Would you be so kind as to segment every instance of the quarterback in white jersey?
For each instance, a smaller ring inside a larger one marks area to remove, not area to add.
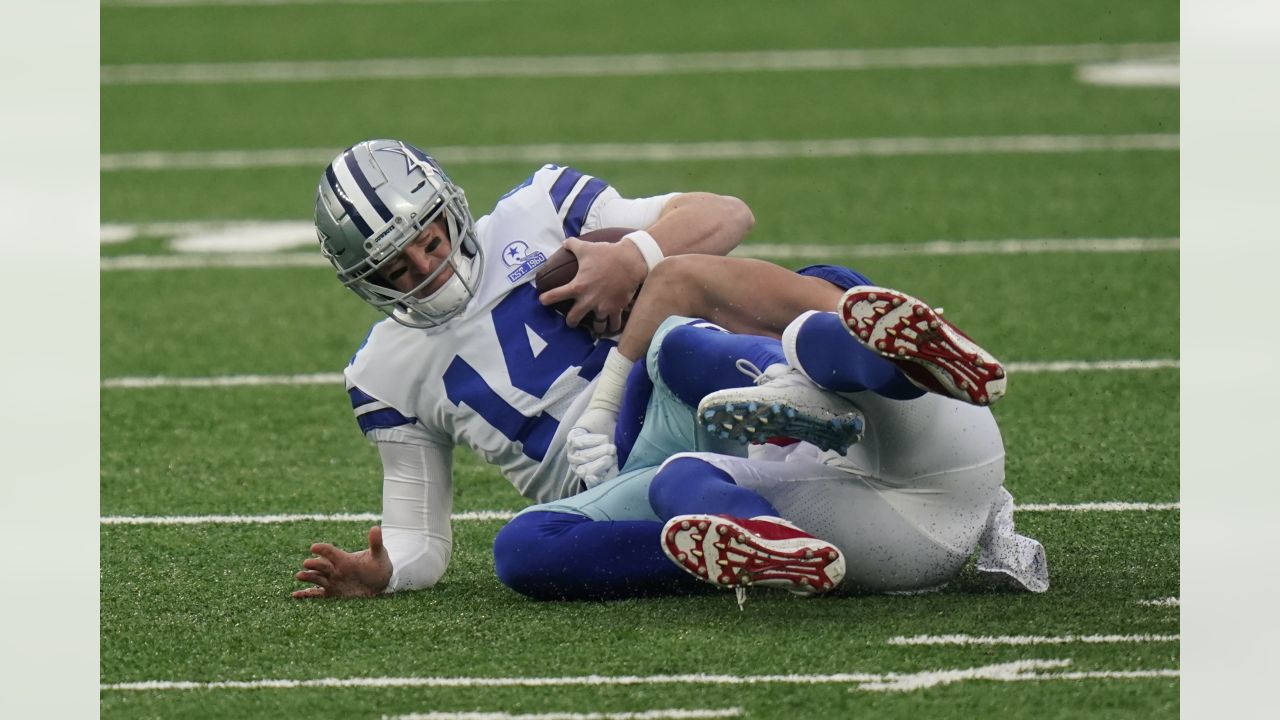
[[[584,489],[565,461],[564,438],[584,408],[593,382],[615,340],[598,336],[619,330],[621,314],[657,257],[688,252],[725,254],[739,243],[754,221],[745,204],[733,197],[685,192],[627,200],[602,180],[567,167],[545,165],[501,198],[490,213],[473,222],[465,197],[433,158],[412,145],[396,140],[372,140],[347,148],[326,169],[317,191],[316,224],[321,246],[344,285],[390,317],[376,324],[346,370],[347,389],[361,430],[378,446],[384,468],[383,525],[370,531],[370,549],[351,554],[319,542],[296,579],[315,585],[295,593],[296,597],[360,596],[434,586],[448,565],[451,548],[452,449],[464,445],[498,468],[522,495],[541,502],[567,497]],[[563,245],[574,251],[580,264],[575,280],[540,297],[531,282],[539,265]],[[603,226],[640,229],[613,245],[584,243],[576,237]],[[595,332],[573,325],[589,311],[606,320]],[[544,305],[574,297],[574,309],[565,318]]]

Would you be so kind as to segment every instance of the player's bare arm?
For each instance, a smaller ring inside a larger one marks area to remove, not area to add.
[[[735,197],[698,192],[677,195],[667,202],[657,220],[640,235],[629,237],[615,244],[582,242],[574,238],[566,240],[565,246],[578,257],[578,272],[570,283],[546,292],[539,298],[545,306],[567,299],[575,299],[575,305],[565,317],[569,325],[575,326],[591,311],[602,323],[594,329],[599,334],[613,334],[622,328],[622,313],[634,299],[637,290],[659,260],[666,256],[693,254],[725,255],[739,244],[754,224],[754,217],[746,203]]]

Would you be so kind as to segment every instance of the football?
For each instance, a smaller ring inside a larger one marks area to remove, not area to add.
[[[539,293],[562,286],[572,280],[578,269],[577,259],[571,251],[562,247],[554,253],[548,259],[536,272],[534,282]],[[611,227],[595,230],[581,235],[580,239],[587,242],[601,242],[614,243],[635,229]],[[549,307],[562,315],[566,315],[572,307],[573,300],[564,300]],[[594,321],[594,314],[589,312],[580,325],[588,328]]]

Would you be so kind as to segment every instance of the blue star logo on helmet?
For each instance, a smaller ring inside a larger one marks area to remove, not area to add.
[[[448,181],[448,177],[442,168],[433,158],[414,147],[398,140],[398,146],[377,148],[376,152],[389,152],[403,157],[406,163],[406,173],[411,174],[416,170],[421,171],[426,178],[432,174],[428,169]]]

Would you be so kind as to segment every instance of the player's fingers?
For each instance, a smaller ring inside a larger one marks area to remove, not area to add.
[[[602,433],[592,433],[583,431],[579,428],[573,428],[567,442],[572,452],[575,451],[598,447],[602,445],[608,444],[610,440],[609,436]]]
[[[292,592],[292,598],[299,599],[322,598],[327,597],[327,593],[325,589],[320,587],[313,587]]]
[[[614,464],[612,456],[598,459],[594,461],[582,465],[579,469],[581,475],[585,477],[603,477]]]
[[[611,443],[606,443],[597,446],[579,449],[573,451],[568,454],[568,458],[571,464],[584,464],[598,459],[604,457],[613,457],[616,453],[616,447]]]
[[[317,572],[311,571],[300,571],[295,575],[295,579],[302,582],[309,582],[322,588],[326,588],[330,587],[330,581],[327,576]]]
[[[548,289],[539,295],[539,300],[542,305],[552,305],[561,301],[572,298],[575,291],[569,288],[569,283],[558,287]]]
[[[333,563],[325,557],[317,557],[308,559],[303,562],[303,567],[308,570],[316,571],[324,574],[327,576],[333,574],[335,569]]]
[[[311,546],[310,550],[312,554],[323,557],[332,562],[337,562],[339,557],[343,552],[331,544],[325,543],[316,543]]]
[[[614,335],[621,331],[623,325],[622,318],[623,310],[619,308],[619,310],[609,315],[606,334],[609,335]]]

